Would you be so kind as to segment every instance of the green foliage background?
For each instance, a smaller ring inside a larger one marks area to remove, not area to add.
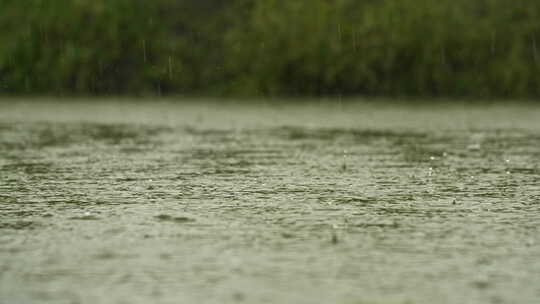
[[[526,0],[308,0],[285,1],[281,0],[152,0],[2,0],[0,6],[0,94],[71,94],[92,95],[115,94],[182,94],[244,96],[396,95],[401,96],[457,96],[531,98],[540,97],[540,0]]]

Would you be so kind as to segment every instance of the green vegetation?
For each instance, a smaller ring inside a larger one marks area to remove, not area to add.
[[[357,95],[456,96],[528,98],[540,97],[540,2],[533,0],[514,0],[510,6],[506,0],[391,0],[299,0],[295,1],[263,0],[206,1],[142,0],[62,0],[58,1],[36,0],[19,1],[5,0],[0,5],[0,92],[8,94],[163,94],[244,95]]]

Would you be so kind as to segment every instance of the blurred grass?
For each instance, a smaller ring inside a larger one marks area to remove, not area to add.
[[[0,94],[145,95],[166,94],[249,96],[330,96],[353,95],[535,98],[540,96],[540,2],[533,0],[467,0],[440,1],[418,0],[305,0],[289,1],[267,0],[196,1],[153,0],[61,0],[57,1],[35,0],[20,1],[4,0],[0,5]]]

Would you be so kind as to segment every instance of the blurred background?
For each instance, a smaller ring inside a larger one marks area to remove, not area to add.
[[[3,0],[0,5],[0,95],[37,95],[100,96],[113,95],[146,96],[178,95],[193,96],[384,96],[457,97],[521,99],[533,99],[540,96],[540,1],[534,0],[332,0],[298,0],[292,1],[256,0],[57,0]]]

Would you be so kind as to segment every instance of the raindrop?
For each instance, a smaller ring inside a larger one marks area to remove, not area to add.
[[[145,64],[147,60],[146,45],[146,41],[144,38],[142,41],[143,57],[143,61]]]
[[[491,53],[494,54],[495,52],[495,47],[496,35],[496,31],[492,31],[491,34]]]
[[[352,38],[353,50],[356,51],[357,49],[357,43],[356,32],[353,32]]]
[[[342,163],[341,168],[342,171],[346,171],[347,169],[347,150],[343,150],[343,159]]]
[[[473,151],[478,151],[482,148],[481,147],[480,143],[474,143],[467,146],[467,148],[468,150]]]
[[[172,58],[170,55],[168,58],[168,69],[169,79],[172,79]]]
[[[533,37],[532,38],[531,44],[532,43],[533,56],[535,63],[538,63],[539,59],[538,61],[538,56],[536,43],[536,39],[537,38]]]

